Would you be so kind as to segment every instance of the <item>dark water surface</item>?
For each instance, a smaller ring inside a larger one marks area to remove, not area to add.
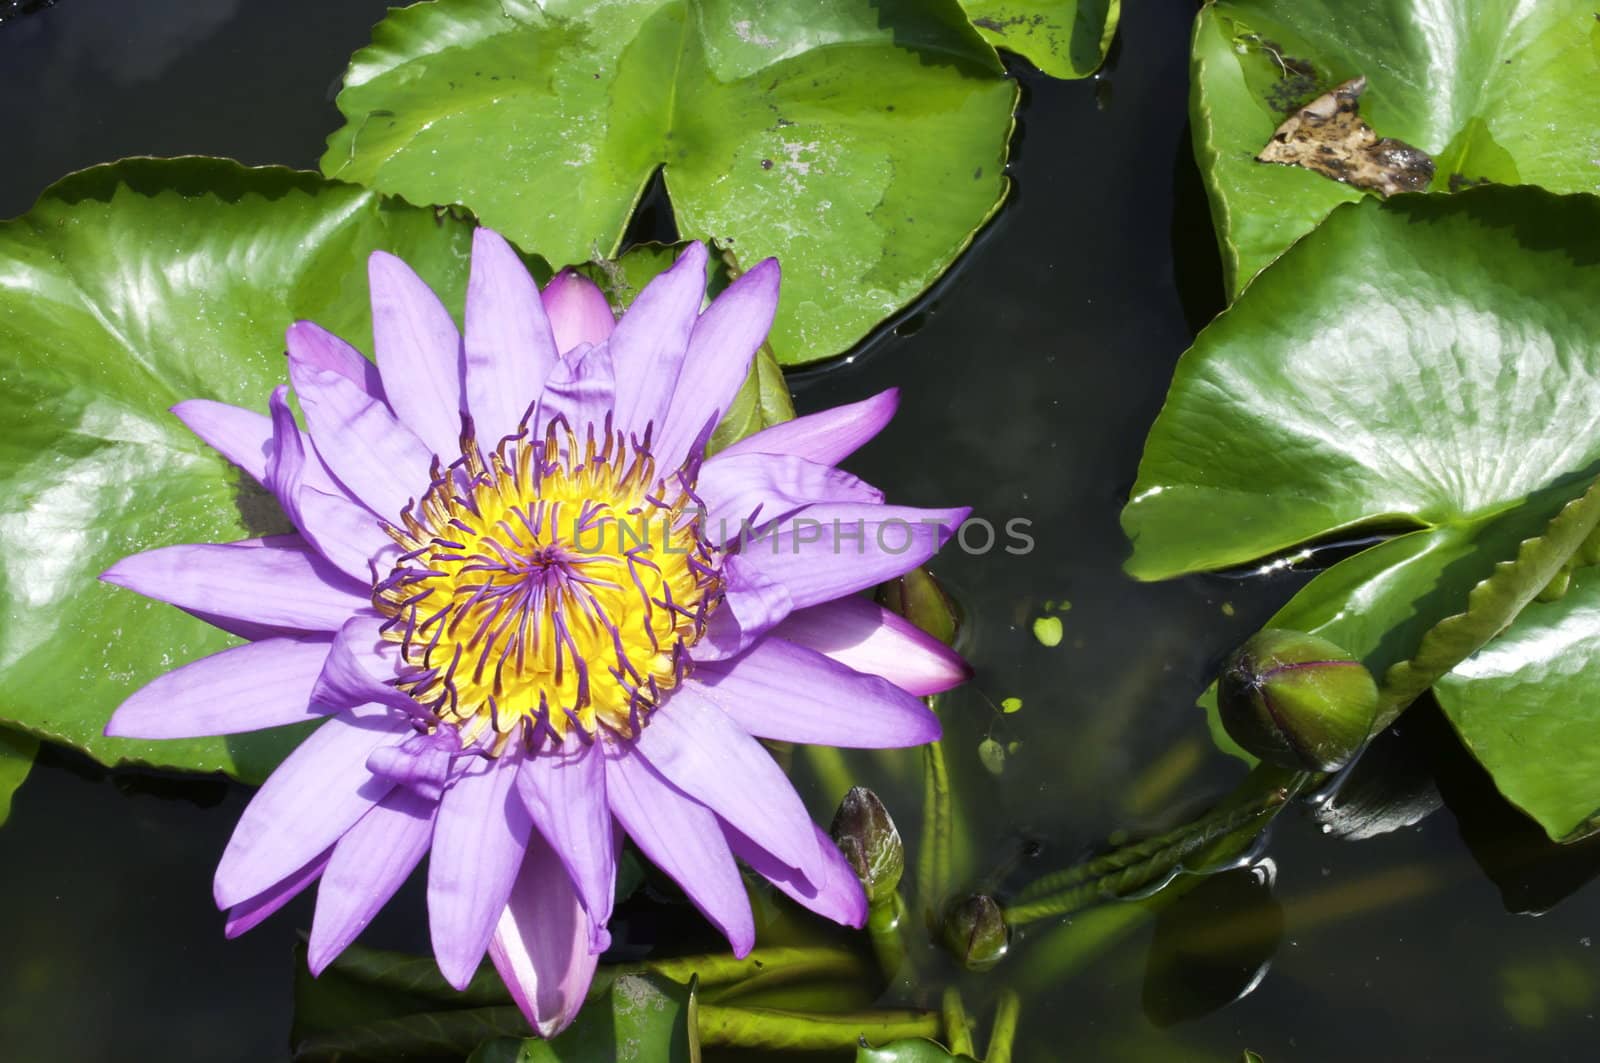
[[[900,418],[851,464],[900,503],[970,505],[995,524],[1026,517],[1037,545],[1028,556],[947,554],[937,569],[966,609],[977,680],[945,709],[953,776],[970,837],[968,881],[1013,886],[1072,861],[1118,830],[1145,832],[1175,823],[1238,779],[1241,767],[1211,751],[1194,698],[1223,654],[1260,625],[1304,577],[1137,585],[1123,576],[1118,513],[1177,357],[1220,302],[1220,273],[1185,126],[1190,1],[1143,0],[1128,5],[1113,69],[1098,82],[1059,83],[1022,73],[1027,89],[1010,206],[934,296],[854,360],[795,378],[796,403],[805,411],[901,386]],[[1057,925],[1025,927],[1000,969],[967,985],[975,1011],[1003,978],[1026,983],[1019,1060],[1234,1060],[1247,1047],[1274,1063],[1293,1061],[1591,1059],[1599,981],[1600,893],[1579,889],[1600,867],[1595,846],[1558,853],[1494,796],[1434,711],[1421,706],[1386,743],[1390,775],[1411,780],[1419,824],[1356,843],[1327,836],[1308,811],[1284,815],[1260,866],[1214,877],[1154,926],[1142,925],[1087,966],[1070,964]],[[0,854],[0,1057],[9,1060],[281,1060],[288,1056],[294,940],[311,915],[305,898],[239,941],[227,942],[210,899],[210,874],[248,792],[237,786],[101,771],[69,753],[47,753],[17,797]],[[123,155],[205,153],[312,168],[338,118],[330,100],[339,72],[386,8],[382,0],[68,0],[0,28],[0,218],[24,212],[42,188],[68,171]],[[852,776],[878,787],[909,833],[917,822],[916,758],[851,761]],[[380,919],[367,943],[424,951],[423,902],[415,882]],[[1068,601],[1062,644],[1046,649],[1029,630],[1048,602]],[[976,747],[987,733],[1019,745],[999,777],[982,769]],[[802,765],[798,773],[817,818],[826,821],[837,798]],[[988,705],[1014,695],[1025,707],[1004,719]],[[647,945],[649,927],[626,932]]]

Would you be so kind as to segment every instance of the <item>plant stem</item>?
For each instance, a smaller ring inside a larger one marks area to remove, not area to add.
[[[1293,776],[1277,786],[1269,769],[1260,769],[1269,783],[1263,787],[1256,775],[1246,786],[1246,797],[1226,802],[1192,822],[1167,833],[1142,841],[1037,880],[1019,893],[1018,902],[1004,909],[1007,924],[1015,925],[1076,911],[1104,900],[1124,896],[1167,877],[1187,859],[1215,843],[1246,828],[1264,826],[1289,798],[1313,778],[1303,774]]]
[[[869,908],[867,929],[881,971],[888,985],[917,982],[912,966],[905,936],[907,930],[906,909],[901,894],[897,891],[886,900],[873,903]]]
[[[757,977],[783,973],[789,980],[813,976],[849,976],[861,973],[862,962],[855,953],[835,947],[767,947],[754,949],[741,960],[728,953],[699,955],[647,961],[618,968],[617,973],[653,973],[685,985],[697,974],[702,987],[729,985]]]
[[[946,1043],[952,1054],[972,1056],[976,1053],[970,1022],[965,1010],[959,991],[955,986],[947,986],[943,991],[941,1009]]]
[[[999,992],[988,1048],[984,1058],[986,1063],[1011,1063],[1012,1052],[1020,1011],[1020,998],[1015,991],[1007,988]]]
[[[822,1015],[766,1009],[749,1009],[702,1004],[698,1007],[697,1027],[701,1044],[771,1049],[806,1050],[854,1049],[864,1037],[869,1043],[880,1044],[899,1039],[937,1036],[941,1026],[939,1014],[929,1011],[893,1011]]]
[[[941,740],[936,740],[923,747],[924,781],[924,813],[917,865],[917,901],[930,927],[937,924],[939,910],[949,889],[951,858],[951,799],[947,764]]]

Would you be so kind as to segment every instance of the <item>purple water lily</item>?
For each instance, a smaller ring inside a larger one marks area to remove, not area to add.
[[[118,562],[103,579],[182,608],[250,641],[156,678],[117,709],[106,734],[151,739],[217,735],[325,719],[266,782],[243,813],[216,872],[214,892],[233,936],[251,928],[320,878],[308,955],[318,974],[362,931],[427,853],[428,916],[434,952],[445,978],[463,988],[487,951],[532,1024],[547,1037],[572,1021],[607,943],[616,863],[623,834],[670,876],[742,956],[754,945],[753,914],[736,859],[806,907],[849,926],[864,922],[862,887],[757,738],[852,747],[903,747],[935,739],[940,725],[920,698],[961,682],[967,667],[948,649],[856,593],[924,562],[947,540],[968,512],[884,506],[880,492],[833,466],[884,427],[897,403],[893,392],[768,428],[706,458],[709,432],[733,401],[775,314],[780,270],[771,259],[744,274],[703,311],[706,250],[693,244],[616,319],[597,287],[569,271],[540,291],[506,241],[482,228],[474,237],[463,337],[434,293],[398,258],[378,252],[369,260],[376,364],[312,322],[294,323],[287,336],[289,377],[306,417],[302,432],[278,387],[267,415],[199,399],[173,411],[204,440],[273,491],[298,534],[151,550]]]

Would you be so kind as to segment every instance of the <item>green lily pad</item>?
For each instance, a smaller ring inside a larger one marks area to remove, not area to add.
[[[274,500],[189,433],[167,410],[185,398],[209,398],[263,410],[272,387],[284,382],[283,331],[296,318],[313,318],[371,350],[365,258],[376,247],[404,256],[458,308],[464,289],[470,225],[426,210],[387,202],[370,190],[280,168],[250,169],[220,159],[132,160],[85,171],[52,186],[28,214],[0,225],[0,352],[6,385],[0,395],[0,551],[8,562],[0,571],[0,723],[85,751],[105,764],[136,763],[262,779],[304,733],[299,729],[187,741],[147,742],[105,738],[101,728],[122,699],[157,675],[235,641],[183,612],[98,582],[97,574],[125,555],[168,543],[234,540],[287,528]]]
[[[772,345],[781,364],[796,364],[840,353],[929,287],[969,242],[1006,195],[1005,159],[1017,90],[955,0],[823,0],[798,6],[747,0],[619,0],[599,10],[581,0],[436,0],[391,12],[352,61],[337,102],[348,123],[331,137],[322,171],[421,203],[464,203],[489,225],[559,266],[615,256],[640,195],[661,168],[681,236],[715,240],[745,265],[775,254],[786,270]]]
[[[1529,604],[1510,628],[1434,686],[1438,701],[1473,755],[1489,770],[1502,794],[1540,823],[1553,839],[1568,840],[1594,833],[1600,813],[1600,569],[1590,567],[1575,571],[1568,593],[1557,601]]]
[[[1117,30],[1120,13],[1120,0],[960,0],[982,36],[997,48],[1023,56],[1045,73],[1060,79],[1085,78],[1101,66]]]
[[[1537,184],[1559,192],[1600,192],[1600,113],[1591,105],[1600,67],[1594,5],[1586,0],[1544,0],[1540,3],[1439,5],[1422,0],[1218,0],[1203,7],[1194,31],[1191,100],[1197,157],[1209,191],[1229,290],[1232,295],[1339,204],[1363,198],[1365,193],[1307,170],[1259,163],[1253,159],[1295,107],[1347,80],[1364,75],[1369,81],[1360,110],[1378,136],[1396,138],[1435,156],[1434,191],[1451,191],[1482,182]]]
[[[860,1046],[855,1056],[856,1063],[953,1063],[957,1061],[972,1060],[970,1056],[963,1054],[955,1054],[933,1041],[921,1038],[897,1040],[878,1047]]]
[[[0,729],[0,826],[8,819],[13,795],[26,779],[29,773],[38,749],[38,741],[31,736],[6,729]]]
[[[1128,570],[1142,580],[1263,563],[1319,540],[1386,531],[1394,536],[1319,573],[1267,625],[1314,632],[1347,647],[1380,676],[1415,655],[1432,627],[1467,608],[1470,593],[1586,488],[1600,466],[1600,436],[1593,428],[1600,389],[1600,200],[1523,188],[1484,188],[1449,197],[1411,196],[1344,206],[1258,278],[1233,306],[1206,329],[1180,363],[1168,400],[1152,431],[1123,526],[1135,542]],[[1540,567],[1515,588],[1525,604],[1551,575]],[[1208,697],[1218,745],[1237,753],[1221,730]]]

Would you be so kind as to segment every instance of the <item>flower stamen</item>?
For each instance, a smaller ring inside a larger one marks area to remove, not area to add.
[[[398,645],[403,664],[397,685],[445,723],[457,725],[464,743],[480,743],[497,756],[518,733],[529,748],[574,732],[588,740],[604,729],[623,736],[635,735],[664,695],[682,681],[689,668],[688,648],[701,638],[722,591],[715,553],[703,534],[703,510],[695,493],[693,465],[657,479],[649,431],[630,441],[606,424],[587,426],[582,443],[563,417],[550,420],[543,438],[531,441],[526,423],[485,457],[468,422],[461,437],[462,456],[444,468],[435,459],[430,488],[386,529],[403,550],[389,575],[375,584],[373,603],[384,616],[383,637]]]

